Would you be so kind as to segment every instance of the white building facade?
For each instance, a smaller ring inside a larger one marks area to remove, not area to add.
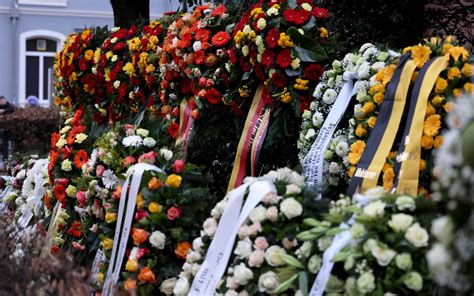
[[[33,95],[38,97],[42,106],[50,106],[52,102],[53,84],[53,68],[55,52],[61,48],[63,42],[68,34],[75,31],[80,31],[87,27],[100,26],[106,26],[113,27],[113,15],[110,0],[0,0],[0,95],[4,95],[10,102],[16,105],[24,105],[28,96]],[[180,2],[176,0],[150,0],[150,14],[152,19],[158,17],[168,11],[176,11]]]

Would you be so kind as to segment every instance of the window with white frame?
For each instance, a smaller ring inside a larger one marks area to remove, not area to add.
[[[42,30],[37,30],[24,33],[20,35],[20,61],[19,98],[20,104],[24,105],[29,96],[36,96],[42,106],[50,106],[52,101],[52,94],[54,90],[54,73],[53,68],[55,56],[55,52],[60,49],[65,36],[57,32]]]

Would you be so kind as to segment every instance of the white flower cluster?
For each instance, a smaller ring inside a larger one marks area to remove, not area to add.
[[[304,244],[299,248],[299,242],[294,238],[285,237],[279,241],[272,237],[265,236],[261,234],[265,225],[275,225],[300,217],[303,213],[303,207],[297,196],[305,186],[304,178],[295,172],[286,168],[273,171],[259,179],[264,180],[269,180],[286,184],[286,190],[283,196],[271,193],[265,195],[260,203],[250,213],[247,219],[239,229],[237,239],[233,249],[229,265],[218,287],[218,291],[225,291],[225,295],[248,295],[245,286],[253,282],[261,293],[274,294],[282,281],[275,272],[267,270],[286,265],[283,257],[290,252],[303,256],[311,252],[311,245]],[[193,241],[192,250],[188,253],[186,262],[178,279],[173,281],[174,285],[173,292],[177,295],[184,295],[188,292],[194,277],[199,270],[202,261],[206,254],[208,242],[214,238],[219,221],[228,201],[228,196],[213,208],[210,217],[204,221],[201,236]],[[247,178],[245,182],[254,182],[255,178]],[[259,274],[258,278],[254,279],[255,273]],[[166,284],[171,285],[171,281]]]
[[[432,188],[435,192],[433,196],[436,200],[447,204],[449,213],[435,220],[432,225],[431,232],[437,241],[427,255],[428,264],[438,285],[450,288],[462,294],[466,294],[474,288],[474,273],[470,267],[474,261],[474,219],[474,199],[474,169],[472,152],[474,128],[474,94],[457,100],[448,116],[447,121],[449,129],[444,135],[444,142],[437,153],[435,163],[435,173],[438,179],[433,183]]]

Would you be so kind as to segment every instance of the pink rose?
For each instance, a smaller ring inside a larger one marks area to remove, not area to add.
[[[239,286],[235,281],[233,277],[227,277],[226,282],[226,287],[230,289],[234,289],[234,290],[238,288]]]
[[[144,218],[148,217],[148,212],[146,210],[142,209],[141,209],[137,211],[135,215],[135,219],[137,222],[143,219]]]
[[[275,222],[278,218],[278,210],[275,206],[271,206],[271,207],[267,209],[266,216],[266,218],[273,222]]]
[[[297,246],[298,244],[297,240],[295,239],[291,240],[286,237],[282,240],[282,243],[285,249],[288,250],[292,249],[292,248]]]
[[[199,86],[201,87],[205,87],[206,83],[206,79],[205,77],[201,77],[199,80]]]
[[[148,163],[153,164],[156,160],[157,152],[153,151],[151,151],[149,152],[144,154],[139,157],[138,160],[139,163]]]
[[[103,165],[99,165],[96,169],[96,175],[99,177],[101,177],[103,174],[105,170],[105,167]]]
[[[261,231],[262,227],[260,222],[257,222],[253,224],[249,227],[249,234],[250,236],[254,236],[259,232]]]
[[[134,164],[136,161],[135,157],[131,156],[128,156],[124,158],[123,163],[126,167],[127,166]]]
[[[174,173],[178,174],[183,172],[185,167],[185,163],[184,160],[180,159],[179,159],[175,161],[173,165],[173,169]]]
[[[259,268],[262,264],[264,261],[265,254],[263,250],[256,250],[250,254],[248,263],[249,267],[255,267]]]
[[[167,212],[167,216],[170,221],[172,221],[181,216],[182,212],[182,211],[180,208],[176,207],[172,206],[174,207],[169,208]]]
[[[261,236],[260,236],[256,238],[254,242],[254,246],[256,249],[264,251],[269,245],[265,237]]]
[[[78,207],[82,208],[85,204],[86,200],[86,196],[84,192],[82,191],[78,191],[76,194],[76,198],[78,202]]]

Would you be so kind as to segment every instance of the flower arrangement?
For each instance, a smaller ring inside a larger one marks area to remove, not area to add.
[[[225,274],[219,282],[216,292],[223,293],[227,295],[249,295],[261,293],[275,294],[279,285],[292,277],[298,270],[293,267],[287,267],[285,262],[294,260],[291,256],[305,256],[308,251],[308,244],[295,237],[295,234],[304,229],[302,221],[306,218],[318,212],[317,208],[323,206],[321,202],[310,202],[306,196],[311,196],[312,192],[307,188],[303,177],[289,169],[285,168],[270,172],[260,179],[272,181],[277,190],[276,194],[270,193],[264,196],[261,202],[251,211],[249,216],[238,230],[238,237],[232,249],[232,253]],[[224,210],[229,201],[229,195],[213,207],[210,217],[204,221],[201,236],[192,241],[192,249],[188,252],[186,262],[178,279],[173,281],[173,292],[177,295],[187,295],[194,277],[197,273],[216,232],[217,226]],[[254,179],[248,178],[245,182],[252,182]]]
[[[108,32],[106,28],[97,27],[97,28],[86,29],[80,33],[74,33],[69,35],[62,49],[57,55],[54,67],[55,76],[59,79],[55,86],[57,92],[54,100],[55,106],[61,106],[67,109],[76,108],[84,104],[95,104],[95,97],[101,97],[104,93],[101,87],[103,83],[103,77],[93,70],[96,48],[100,47]]]
[[[474,194],[473,174],[472,145],[472,135],[474,128],[474,98],[471,93],[459,99],[453,104],[452,109],[447,118],[448,131],[443,134],[444,142],[437,153],[435,161],[435,174],[438,178],[432,185],[434,199],[439,202],[440,206],[446,209],[446,215],[437,218],[432,224],[431,233],[436,239],[431,249],[427,255],[428,265],[437,284],[445,289],[451,290],[460,293],[468,294],[474,289],[473,282],[474,251],[470,242],[473,238],[474,229],[473,225],[474,213],[472,209],[473,202],[471,198]]]
[[[253,5],[236,25],[233,32],[233,36],[235,44],[230,53],[231,62],[248,74],[244,76],[244,84],[241,88],[252,87],[249,74],[265,84],[262,95],[266,107],[282,104],[290,104],[298,111],[307,109],[311,100],[311,92],[324,71],[322,65],[318,64],[328,58],[322,46],[328,38],[328,31],[323,25],[330,15],[326,9],[315,6],[311,1],[300,1],[272,1]]]
[[[311,274],[317,274],[322,270],[323,252],[331,247],[334,240],[339,238],[335,235],[344,231],[350,233],[351,240],[330,260],[335,263],[325,289],[325,293],[339,293],[345,295],[385,294],[390,293],[401,295],[431,295],[433,287],[429,279],[429,273],[424,255],[428,251],[430,243],[430,237],[427,230],[436,214],[433,210],[434,203],[428,200],[404,195],[387,194],[382,187],[378,187],[367,191],[365,196],[346,197],[332,202],[329,210],[322,220],[308,219],[306,223],[312,225],[313,228],[295,236],[306,240],[305,244],[311,244],[313,248],[309,248],[306,258],[310,258],[306,265],[300,261],[300,268]],[[290,288],[308,292],[308,287],[297,282],[295,277],[292,282],[288,282],[280,287],[280,292]]]

